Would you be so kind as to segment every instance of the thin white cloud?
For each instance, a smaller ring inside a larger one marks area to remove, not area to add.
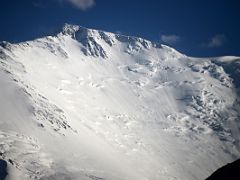
[[[204,46],[210,48],[214,48],[223,46],[226,41],[226,39],[227,39],[225,35],[221,34],[218,34],[214,36],[209,40],[209,42],[204,44]]]
[[[85,10],[90,8],[95,5],[95,0],[57,0],[61,3],[64,1],[66,1],[70,3],[77,8],[82,9],[80,10]]]
[[[172,44],[170,45],[175,44],[180,41],[180,37],[176,35],[161,35],[161,40],[165,43],[170,44]]]

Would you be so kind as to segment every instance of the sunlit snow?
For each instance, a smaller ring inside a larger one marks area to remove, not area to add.
[[[203,180],[218,168],[227,163],[239,158],[240,116],[239,86],[240,74],[240,58],[236,57],[206,58],[194,58],[186,56],[167,46],[154,43],[140,38],[124,36],[106,32],[88,29],[78,26],[66,25],[58,35],[41,38],[31,41],[14,44],[2,42],[0,48],[0,157],[8,162],[8,180],[25,179],[59,180],[63,179],[82,180]]]

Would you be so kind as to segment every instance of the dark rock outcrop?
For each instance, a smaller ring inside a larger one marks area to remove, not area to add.
[[[7,162],[1,159],[0,160],[0,180],[4,180],[7,175]]]
[[[216,171],[209,177],[205,180],[239,180],[240,178],[240,159],[236,161],[235,161],[224,166],[220,168]]]

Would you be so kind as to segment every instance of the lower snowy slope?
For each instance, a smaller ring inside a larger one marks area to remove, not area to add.
[[[201,180],[206,178],[218,168],[229,162],[239,158],[240,116],[239,84],[240,76],[240,58],[236,57],[206,58],[192,58],[181,54],[172,48],[162,45],[158,45],[140,38],[130,37],[74,26],[66,25],[61,33],[56,36],[51,36],[19,44],[1,43],[0,54],[0,158],[8,162],[8,174],[7,179],[26,179],[59,180],[63,179],[84,180]]]

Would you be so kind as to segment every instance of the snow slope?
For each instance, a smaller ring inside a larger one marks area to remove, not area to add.
[[[188,57],[167,46],[156,44],[141,38],[131,37],[70,25],[65,25],[62,31],[55,36],[50,36],[16,44],[2,42],[0,48],[0,157],[8,162],[8,179],[45,179],[115,180],[199,180],[204,179],[217,169],[227,163],[237,159],[240,155],[239,137],[240,133],[240,102],[239,98],[240,62],[240,57],[198,58]]]

